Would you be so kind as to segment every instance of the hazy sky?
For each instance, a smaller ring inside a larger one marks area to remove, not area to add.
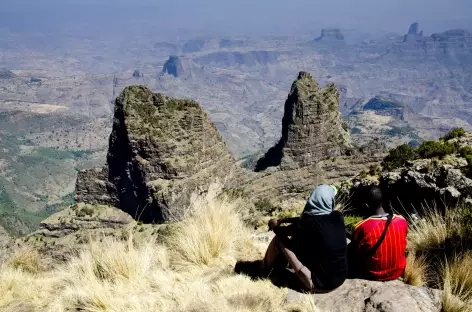
[[[456,27],[472,28],[472,0],[304,0],[153,0],[0,0],[0,27],[26,31],[39,30],[65,30],[80,24],[86,24],[92,28],[106,28],[129,27],[144,23],[155,24],[158,32],[174,32],[179,28],[188,30],[193,29],[217,34],[239,32],[248,35],[255,35],[272,33],[284,35],[302,32],[318,32],[321,27],[360,28],[374,33],[392,31],[404,33],[411,22],[418,20],[426,34]]]

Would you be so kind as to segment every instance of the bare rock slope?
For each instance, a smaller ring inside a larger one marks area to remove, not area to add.
[[[201,107],[194,101],[173,99],[160,94],[155,94],[144,86],[132,86],[125,89],[116,101],[113,129],[110,138],[107,162],[104,168],[81,171],[78,175],[76,189],[78,202],[112,205],[121,209],[138,219],[147,222],[161,222],[173,217],[177,217],[189,201],[191,193],[201,188],[205,189],[217,178],[224,184],[236,167],[234,160],[217,130]]]
[[[256,171],[261,171],[273,166],[279,166],[283,169],[295,169],[311,165],[332,157],[344,155],[351,147],[349,133],[343,127],[339,107],[339,92],[333,83],[321,88],[314,79],[312,75],[306,72],[300,72],[298,78],[293,84],[289,95],[285,103],[284,114],[282,122],[282,136],[279,142],[266,153],[257,163]]]

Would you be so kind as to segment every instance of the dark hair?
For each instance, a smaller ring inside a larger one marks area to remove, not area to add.
[[[382,191],[380,187],[375,185],[370,187],[369,187],[367,191],[367,203],[369,207],[370,210],[373,210],[382,207],[383,201],[383,196]]]

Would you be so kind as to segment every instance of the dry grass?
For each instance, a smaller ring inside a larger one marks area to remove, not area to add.
[[[443,302],[443,312],[468,312],[472,311],[472,254],[468,253],[457,258],[450,262],[445,262],[443,280],[444,285]]]
[[[306,297],[304,301],[295,304],[285,305],[285,298],[288,290],[275,287],[268,281],[252,281],[248,277],[233,274],[233,266],[240,255],[259,255],[260,251],[239,219],[236,210],[236,206],[216,197],[217,189],[211,189],[207,196],[195,198],[185,220],[175,225],[169,235],[159,243],[152,241],[140,242],[131,237],[126,241],[121,241],[111,238],[106,238],[101,241],[91,241],[88,247],[66,264],[47,271],[25,269],[24,263],[29,261],[11,260],[2,266],[0,272],[0,311],[40,311],[57,312],[77,310],[93,312],[182,311],[188,312],[205,311],[265,311],[316,311],[313,302]],[[29,260],[35,257],[22,257]]]
[[[427,274],[428,266],[427,262],[425,258],[420,256],[419,257],[414,253],[409,253],[407,259],[407,263],[404,276],[404,281],[408,284],[414,286],[425,286],[427,283]]]
[[[425,216],[410,226],[410,229],[408,237],[408,249],[417,253],[424,253],[430,250],[436,250],[442,248],[451,231],[449,216],[443,216],[436,210],[432,209],[426,213]]]
[[[434,287],[443,288],[443,312],[472,312],[472,257],[470,240],[471,238],[470,209],[466,207],[454,207],[441,214],[437,209],[429,209],[423,218],[411,225],[408,241],[409,255],[407,268],[405,274],[405,281],[413,285],[430,285]],[[428,277],[436,276],[434,280]]]
[[[40,256],[37,250],[29,247],[24,247],[16,252],[8,261],[8,265],[13,268],[19,270],[32,274],[37,274],[45,271],[47,264],[47,259]]]
[[[250,251],[251,247],[250,233],[246,228],[237,212],[237,201],[229,202],[225,197],[219,196],[219,190],[216,186],[212,186],[205,197],[193,197],[191,201],[192,205],[191,209],[186,213],[186,216],[182,222],[177,223],[165,241],[172,251],[171,256],[171,263],[174,268],[181,268],[186,270],[190,267],[206,266],[217,260],[239,257],[242,251]]]

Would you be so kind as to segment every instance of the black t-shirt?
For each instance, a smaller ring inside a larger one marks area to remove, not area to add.
[[[334,211],[328,215],[312,216],[304,214],[301,216],[297,224],[297,234],[295,238],[297,243],[296,253],[300,260],[312,273],[314,283],[317,279],[322,284],[323,288],[332,289],[336,288],[343,284],[348,275],[347,250],[347,243],[343,216],[339,211]]]

